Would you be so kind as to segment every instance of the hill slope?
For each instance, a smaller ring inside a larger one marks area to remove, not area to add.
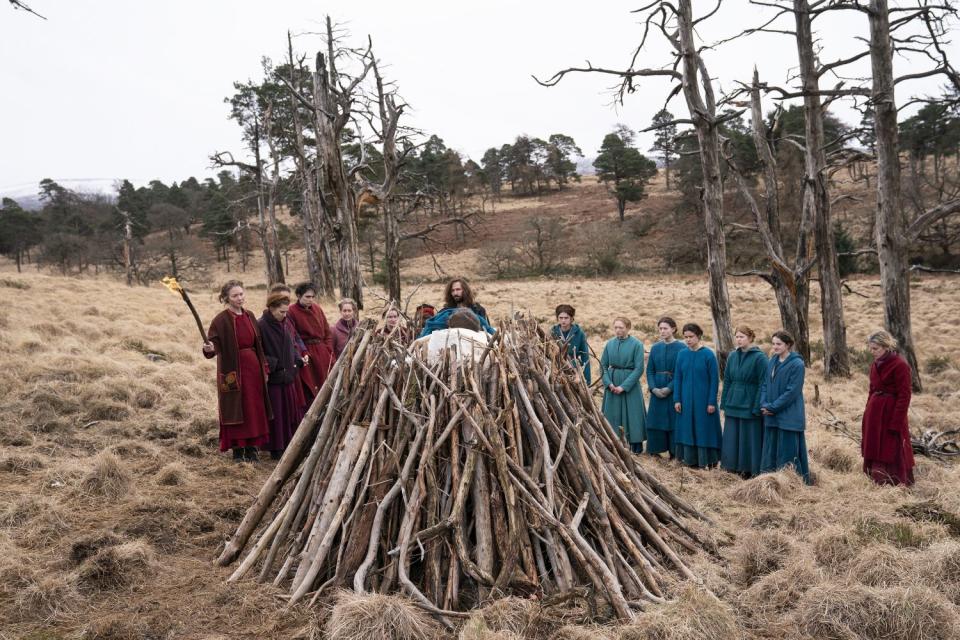
[[[272,586],[248,582],[226,585],[228,572],[211,564],[271,467],[235,465],[218,453],[213,363],[201,357],[196,329],[179,299],[161,288],[119,288],[115,281],[2,274],[0,296],[13,302],[0,311],[0,564],[0,638],[312,638],[325,610],[285,609]],[[650,471],[713,518],[703,533],[718,545],[718,554],[689,560],[720,599],[713,614],[745,638],[839,637],[869,611],[884,618],[883,637],[950,638],[960,619],[960,528],[911,518],[902,510],[926,501],[954,514],[960,513],[960,467],[919,459],[915,488],[877,488],[860,473],[857,446],[820,426],[830,411],[856,431],[867,388],[862,367],[851,379],[824,383],[815,364],[807,381],[809,444],[818,485],[804,488],[787,472],[747,482],[724,472],[689,470],[662,459],[643,459]],[[556,302],[572,300],[580,309],[578,318],[598,350],[615,314],[635,318],[635,334],[650,341],[652,324],[661,312],[709,326],[705,284],[699,277],[613,280],[494,282],[480,285],[480,298],[494,316],[525,308],[545,319]],[[922,279],[914,289],[920,359],[947,358],[944,371],[927,377],[927,393],[915,399],[909,416],[915,428],[942,428],[960,423],[960,346],[942,341],[960,304],[960,293],[941,279]],[[630,637],[697,638],[697,617],[683,612],[703,601],[688,585],[676,585],[676,603],[655,608],[640,620],[647,630]],[[776,328],[776,309],[766,284],[740,281],[733,286],[734,317],[747,320],[764,337]],[[873,282],[864,279],[854,285],[872,298],[846,298],[851,344],[858,344],[881,319]],[[207,321],[219,308],[211,296],[196,295],[198,308]],[[263,293],[250,291],[251,309],[259,310]],[[437,297],[440,285],[427,285],[423,295]]]

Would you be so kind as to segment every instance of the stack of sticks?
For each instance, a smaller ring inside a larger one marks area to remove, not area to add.
[[[364,324],[334,367],[287,450],[217,561],[226,566],[250,545],[230,581],[252,574],[289,588],[291,604],[342,586],[359,592],[404,593],[445,623],[489,599],[508,594],[545,598],[587,593],[627,621],[648,603],[663,601],[666,573],[697,580],[678,553],[680,546],[692,552],[707,545],[691,529],[689,519],[704,517],[647,473],[602,417],[579,370],[566,358],[565,347],[547,338],[533,320],[518,318],[505,322],[476,354],[458,354],[450,348],[436,364]]]

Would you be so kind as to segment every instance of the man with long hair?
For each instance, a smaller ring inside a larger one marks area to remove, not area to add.
[[[473,294],[467,281],[462,278],[455,278],[448,283],[445,289],[445,307],[434,316],[425,321],[424,325],[419,337],[425,337],[436,331],[448,329],[451,316],[459,310],[465,310],[473,314],[479,322],[482,329],[488,333],[494,334],[494,330],[489,323],[485,309],[474,301]]]
[[[483,306],[475,302],[473,294],[468,282],[462,278],[455,278],[448,282],[445,289],[445,304],[444,308],[466,308],[472,311],[478,316],[489,322],[486,311]]]

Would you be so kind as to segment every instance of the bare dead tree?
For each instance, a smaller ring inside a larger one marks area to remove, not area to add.
[[[333,23],[328,15],[325,29],[326,51],[317,52],[313,80],[312,96],[305,97],[296,86],[289,85],[290,90],[300,104],[307,106],[312,114],[317,151],[312,163],[317,179],[319,209],[337,244],[337,273],[341,295],[357,300],[359,309],[363,307],[362,279],[359,253],[357,217],[362,206],[377,206],[386,201],[396,185],[404,153],[397,152],[397,136],[400,118],[407,105],[399,100],[395,87],[384,84],[373,49],[372,39],[368,36],[366,48],[357,50],[345,47],[335,35]],[[383,177],[379,182],[366,178],[364,171],[369,168],[365,143],[361,140],[361,158],[348,166],[341,147],[346,126],[361,117],[374,134],[375,142],[381,145],[383,161]],[[346,60],[352,61],[360,67],[355,75],[342,71],[339,65]],[[368,91],[363,83],[372,75],[374,88]]]
[[[696,44],[694,34],[696,25],[713,15],[719,7],[698,18],[693,17],[692,0],[680,0],[675,4],[666,0],[657,0],[634,12],[644,14],[644,33],[628,67],[621,70],[595,67],[588,62],[586,67],[572,67],[558,72],[546,81],[536,80],[544,86],[554,86],[569,73],[580,72],[605,74],[621,78],[617,99],[622,102],[626,94],[635,92],[635,79],[645,77],[665,77],[671,80],[672,86],[666,102],[681,92],[687,104],[689,118],[660,123],[660,127],[678,124],[691,124],[696,133],[703,176],[701,195],[704,213],[711,310],[718,354],[722,368],[727,354],[734,349],[730,302],[726,279],[726,249],[723,228],[723,192],[719,128],[725,121],[741,115],[743,111],[718,116],[714,88],[700,49]],[[651,29],[657,29],[672,46],[674,53],[670,64],[662,68],[635,68]]]
[[[778,168],[763,117],[759,76],[755,67],[752,84],[749,89],[753,141],[763,167],[764,185],[764,206],[761,210],[734,158],[728,152],[724,154],[730,173],[751,211],[771,267],[769,272],[754,271],[747,274],[757,276],[769,283],[774,290],[783,327],[796,338],[796,349],[809,365],[810,359],[809,323],[808,319],[809,273],[817,258],[808,254],[814,207],[803,207],[801,216],[792,266],[784,250],[781,231]]]
[[[901,172],[899,150],[898,110],[895,94],[896,85],[909,80],[937,75],[945,76],[955,88],[960,88],[960,76],[951,64],[945,52],[946,19],[957,17],[957,10],[949,0],[935,4],[917,0],[916,6],[891,8],[886,0],[871,0],[868,7],[858,3],[845,8],[863,12],[868,18],[872,82],[868,101],[875,114],[874,127],[876,143],[877,181],[876,241],[883,293],[885,326],[898,341],[901,352],[910,364],[913,371],[913,388],[919,392],[922,387],[912,333],[908,257],[909,245],[930,225],[960,211],[960,199],[955,198],[938,204],[909,221],[901,197]],[[893,74],[893,55],[918,56],[932,62],[932,67],[899,76]]]
[[[308,112],[312,116],[313,104],[302,97],[299,79],[304,79],[308,75],[303,66],[303,58],[294,59],[292,36],[288,30],[288,60],[290,79],[280,78],[288,88],[291,101],[290,109],[292,114],[294,153],[294,163],[302,185],[303,202],[301,216],[302,228],[309,278],[321,291],[324,296],[332,296],[336,287],[335,272],[333,265],[333,251],[331,245],[332,234],[327,227],[327,218],[321,213],[317,185],[315,161],[307,152],[304,134],[304,123],[300,115],[305,106]],[[307,117],[307,122],[312,121],[312,117]]]
[[[10,3],[14,10],[22,10],[34,15],[44,20],[48,20],[45,16],[41,15],[28,6],[27,4],[19,0],[9,0]]]

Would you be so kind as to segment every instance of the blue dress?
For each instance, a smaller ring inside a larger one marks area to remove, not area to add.
[[[673,431],[677,415],[674,408],[674,373],[678,354],[688,348],[680,341],[674,340],[669,343],[659,341],[652,346],[647,362],[646,374],[648,388],[651,392],[649,400],[646,423],[648,431],[647,452],[651,454],[667,452],[673,457],[674,453]],[[662,399],[652,393],[653,388],[667,388],[672,392]]]
[[[685,465],[697,467],[712,467],[719,462],[722,435],[717,398],[719,386],[719,373],[717,360],[714,352],[705,346],[695,350],[687,349],[678,353],[674,379],[674,403],[681,403],[681,412],[677,415],[674,432],[675,454]],[[716,409],[712,414],[707,411],[709,405]]]
[[[724,413],[724,424],[721,459],[721,468],[748,477],[759,475],[763,445],[763,422],[760,410],[760,392],[767,369],[767,357],[758,347],[752,346],[745,350],[737,349],[730,353],[725,368],[720,407]]]
[[[805,410],[802,390],[805,377],[805,366],[802,358],[797,352],[791,352],[782,363],[776,354],[770,357],[761,391],[760,406],[773,414],[764,417],[764,439],[761,463],[761,472],[770,472],[778,470],[789,464],[800,474],[806,484],[811,484],[805,438]]]
[[[570,329],[565,333],[562,331],[559,324],[552,326],[551,333],[556,339],[567,343],[568,355],[571,361],[578,361],[582,369],[587,384],[591,384],[591,371],[589,357],[589,349],[585,334],[578,324],[573,324]]]
[[[646,415],[642,389],[639,383],[644,368],[644,344],[632,335],[622,339],[614,338],[606,343],[601,360],[602,374],[605,391],[602,408],[605,417],[618,436],[625,433],[634,453],[641,453],[646,435]],[[610,384],[624,388],[623,394],[614,394],[609,388]]]

